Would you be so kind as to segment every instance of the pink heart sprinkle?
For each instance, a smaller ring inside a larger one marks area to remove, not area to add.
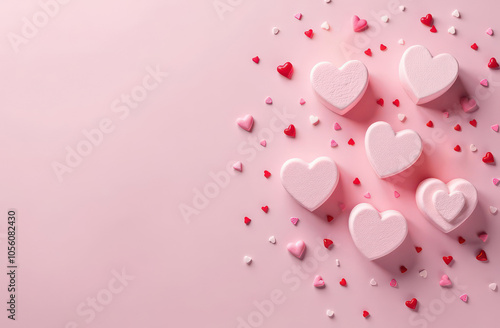
[[[298,222],[299,220],[299,219],[295,217],[291,217],[290,220],[295,226]]]
[[[297,13],[294,17],[298,20],[301,20],[302,16],[302,14],[301,13]]]
[[[304,105],[306,103],[304,99],[302,98],[301,97],[299,101],[300,105]]]
[[[466,294],[464,294],[460,296],[460,298],[463,302],[467,302],[468,300],[468,295]]]
[[[446,119],[447,118],[449,117],[449,113],[445,111],[444,113],[443,111],[443,115]]]
[[[341,127],[339,123],[335,122],[334,126],[334,130],[341,130]]]
[[[400,196],[399,192],[395,191],[394,192],[394,196],[395,198],[399,198]]]
[[[486,242],[488,238],[488,234],[484,232],[479,234],[478,233],[478,237],[484,242]]]
[[[343,202],[339,202],[339,204],[338,204],[341,211],[344,211],[346,207],[344,203]]]
[[[491,28],[489,28],[486,30],[486,34],[490,35],[491,36],[492,36],[494,32],[493,31]]]
[[[493,183],[494,185],[498,185],[500,181],[499,179],[495,178],[493,178]]]
[[[337,147],[338,145],[338,143],[334,140],[332,138],[331,143],[331,147]]]
[[[474,100],[476,99],[466,97],[462,97],[460,100],[460,104],[461,104],[463,110],[467,113],[472,112],[478,109],[478,106],[476,101]]]
[[[440,286],[445,287],[451,286],[452,283],[451,282],[448,276],[447,275],[443,275],[441,278],[440,283],[439,281]]]
[[[480,82],[481,85],[485,87],[488,87],[488,80],[486,79],[482,79]]]
[[[366,20],[365,19],[361,19],[357,16],[356,15],[352,17],[353,30],[356,32],[360,32],[368,28],[368,25]]]
[[[249,132],[251,132],[253,125],[254,121],[252,116],[248,114],[243,118],[238,118],[236,122],[241,128]]]
[[[268,104],[272,104],[273,102],[271,97],[267,97],[265,100],[265,103]]]
[[[239,161],[233,164],[233,169],[237,171],[242,172],[242,163]]]
[[[491,127],[493,131],[498,132],[499,130],[499,125],[497,124],[493,125]]]
[[[317,288],[321,288],[325,286],[325,282],[324,281],[320,275],[316,275],[313,282],[313,286]]]
[[[371,195],[368,191],[365,195],[364,193],[364,197],[368,199],[371,198]]]
[[[390,282],[390,286],[393,287],[397,287],[397,281],[394,279],[393,278]]]
[[[264,139],[263,139],[260,141],[260,145],[264,147],[266,147],[267,143],[268,142]]]

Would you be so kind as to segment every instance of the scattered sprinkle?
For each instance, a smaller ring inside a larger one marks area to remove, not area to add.
[[[288,136],[288,137],[295,138],[296,134],[295,126],[292,124],[291,124],[284,130],[284,134]]]
[[[499,132],[499,125],[497,124],[493,125],[492,124],[491,129],[494,130],[492,131]]]
[[[460,297],[460,298],[463,302],[467,303],[468,299],[468,295],[466,294],[462,294]]]
[[[392,102],[394,106],[399,107],[400,103],[399,99],[396,99]]]
[[[405,45],[405,40],[403,39],[399,39],[398,42],[400,45]]]
[[[327,221],[330,222],[334,220],[334,217],[330,215],[327,215]]]
[[[454,130],[459,131],[461,131],[461,127],[458,123],[454,128]]]
[[[420,270],[419,273],[420,276],[425,279],[427,276],[427,272],[424,268],[423,270]]]
[[[402,122],[404,122],[406,119],[406,115],[401,113],[398,114],[398,119]]]
[[[265,103],[269,105],[273,103],[272,98],[271,97],[267,97],[265,100]]]
[[[327,309],[326,314],[328,317],[332,318],[334,315],[334,311],[330,309]],[[326,2],[330,2],[330,0],[325,0]]]
[[[398,285],[396,280],[394,279],[393,278],[390,282],[390,286],[396,288],[397,288]]]
[[[416,246],[415,248],[417,253],[420,253],[422,251],[422,247]]]
[[[264,139],[263,138],[260,142],[260,145],[264,147],[268,146],[267,145],[267,141]]]
[[[489,84],[487,79],[482,79],[480,82],[481,85],[485,87],[488,87]]]
[[[458,145],[457,144],[454,148],[454,149],[456,152],[460,152],[461,151],[461,147]]]
[[[336,259],[336,266],[339,267],[340,266],[340,262],[339,259]]]
[[[345,287],[347,284],[346,280],[345,280],[343,277],[339,283],[340,285]]]
[[[383,98],[379,98],[376,102],[378,105],[383,106],[384,104],[384,99]]]
[[[369,199],[371,198],[371,194],[368,192],[364,194],[365,199],[366,198]]]
[[[309,38],[312,39],[314,34],[313,30],[311,29],[308,30],[303,33]]]
[[[266,204],[266,206],[261,207],[262,211],[265,211],[263,212],[268,213],[269,208]]]
[[[437,30],[435,26],[433,25],[430,30],[430,32],[435,33],[437,33]]]
[[[443,256],[443,258],[442,258],[445,263],[445,264],[449,265],[452,262],[453,258],[452,256]]]
[[[360,185],[360,181],[357,177],[353,180],[353,184],[358,185]]]
[[[297,224],[299,220],[299,218],[293,217],[291,217],[290,220],[292,224],[297,225]]]
[[[312,125],[317,125],[319,122],[319,118],[317,116],[311,115],[310,114],[309,120]]]
[[[250,265],[252,261],[252,258],[249,256],[244,256],[244,262],[248,265]]]
[[[452,35],[456,34],[456,31],[454,26],[452,26],[448,29],[448,33]]]
[[[337,130],[341,130],[341,127],[339,123],[337,122],[335,122],[334,125],[334,130],[339,131]]]
[[[490,283],[489,286],[490,290],[495,291],[497,290],[497,284],[495,283]]]
[[[387,23],[389,21],[389,17],[386,15],[385,15],[381,17],[381,21],[385,23]]]
[[[333,139],[331,139],[330,144],[332,148],[339,146],[338,145],[338,143]]]
[[[499,65],[495,58],[493,57],[491,58],[490,59],[488,63],[488,67],[492,69],[496,69],[500,66]]]
[[[370,285],[373,286],[377,286],[377,283],[375,279],[373,277],[370,281]]]
[[[488,260],[487,256],[485,251],[481,249],[477,255],[476,258],[478,261],[485,262]]]
[[[354,146],[355,145],[355,141],[351,138],[348,140],[348,144],[352,146]]]
[[[233,169],[237,171],[242,172],[242,163],[239,161],[237,161],[237,162],[233,164]]]
[[[265,178],[269,178],[271,175],[271,173],[269,171],[265,170],[264,173]]]
[[[372,56],[372,52],[370,48],[369,48],[363,52],[366,54],[366,55],[371,57]]]
[[[304,99],[302,97],[301,99],[300,97],[299,102],[300,105],[304,105],[306,103]]]
[[[270,236],[272,237],[268,237],[270,238],[268,239],[270,243],[275,244],[276,243],[276,239],[275,236]]]
[[[256,63],[257,65],[260,61],[260,60],[259,56],[256,56],[252,58],[252,61]]]
[[[455,18],[460,18],[460,14],[458,10],[456,9],[452,12],[452,16],[457,17]]]
[[[251,219],[247,217],[244,218],[244,222],[247,226],[248,225],[251,223]]]
[[[449,287],[453,284],[452,283],[448,276],[447,275],[443,275],[440,280],[439,283],[440,286],[445,287]]]
[[[329,249],[331,245],[332,246],[333,245],[333,241],[329,239],[325,238],[323,241],[324,245],[325,248]]]
[[[470,149],[472,152],[476,152],[477,151],[477,147],[473,144],[470,145]]]
[[[486,242],[488,238],[488,234],[485,232],[481,232],[479,233],[478,234],[478,238],[482,240],[484,242]]]
[[[277,35],[280,31],[277,27],[273,27],[272,29],[272,33],[275,35]]]
[[[434,125],[432,121],[431,120],[426,123],[427,126],[432,128]]]
[[[380,44],[380,49],[381,51],[385,51],[387,48],[384,44]]]
[[[301,20],[302,16],[302,14],[300,13],[295,14],[294,16],[297,20]]]
[[[364,310],[362,313],[363,317],[366,318],[370,316],[370,313],[368,311]]]
[[[461,236],[459,236],[458,239],[459,244],[461,244],[465,243],[466,240]]]
[[[473,120],[469,121],[470,125],[474,126],[472,127],[477,127],[477,122],[474,118]]]
[[[492,29],[490,28],[488,28],[485,32],[487,35],[492,36],[494,33]]]
[[[492,206],[490,206],[490,213],[494,215],[495,214],[499,211],[498,210],[496,207]]]
[[[400,271],[401,273],[405,273],[407,270],[408,269],[404,266],[400,266]]]
[[[324,22],[321,24],[321,28],[325,30],[329,30],[330,28],[330,24],[329,26],[328,22],[324,21],[326,22]]]
[[[472,49],[477,51],[478,49],[478,47],[476,43],[473,43],[471,46]]]

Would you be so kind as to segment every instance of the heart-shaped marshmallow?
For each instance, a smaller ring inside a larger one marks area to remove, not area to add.
[[[339,178],[339,174],[336,163],[328,157],[320,157],[309,163],[297,158],[291,159],[284,163],[281,170],[281,181],[283,186],[291,196],[309,211],[313,211],[323,204],[331,195],[336,188]]]
[[[349,228],[352,239],[357,247],[370,261],[384,256],[396,250],[403,242],[407,235],[408,229],[406,220],[402,214],[394,210],[390,210],[380,213],[371,205],[366,203],[361,203],[354,207],[349,216]]]
[[[352,60],[345,63],[342,67],[338,68],[334,65],[328,62],[321,62],[315,65],[311,71],[310,77],[313,89],[323,104],[332,111],[338,114],[343,115],[353,108],[357,104],[364,94],[367,88],[369,80],[368,70],[362,62],[356,60]]]
[[[476,207],[478,201],[476,188],[469,182],[463,179],[454,179],[446,184],[441,180],[433,178],[429,178],[421,182],[417,188],[416,195],[416,201],[417,205],[424,216],[441,230],[446,233],[450,232],[462,224],[472,213]]]
[[[365,146],[367,155],[371,164],[375,171],[382,179],[399,173],[405,170],[414,164],[418,159],[422,153],[423,147],[421,139],[418,133],[409,129],[400,131],[396,133],[388,123],[380,121],[372,124],[368,129],[365,136]]]
[[[420,105],[436,99],[447,91],[451,87],[458,77],[458,63],[452,55],[448,54],[440,54],[434,57],[431,54],[428,49],[420,45],[415,45],[406,50],[401,59],[399,67],[399,74],[400,80],[405,90],[415,104]]]
[[[303,257],[304,252],[306,248],[306,244],[301,240],[300,240],[295,243],[288,243],[287,246],[288,251],[296,257],[300,259]]]

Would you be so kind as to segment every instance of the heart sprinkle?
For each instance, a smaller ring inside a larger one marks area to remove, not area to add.
[[[383,98],[379,98],[376,102],[378,105],[383,106],[384,104],[384,99]]]
[[[339,131],[337,130],[341,130],[341,127],[339,123],[335,122],[334,125],[334,130]]]
[[[403,114],[399,113],[398,115],[398,119],[402,122],[404,122],[406,120],[406,116]]]
[[[399,39],[398,42],[400,45],[404,45],[405,44],[405,40],[403,39]]]
[[[257,65],[260,61],[260,60],[259,56],[256,56],[252,58],[252,61],[256,63]]]
[[[432,128],[434,125],[432,121],[431,120],[426,123],[427,126]]]
[[[372,52],[370,48],[369,48],[363,52],[366,54],[366,55],[371,57],[372,56]]]
[[[377,283],[373,277],[370,281],[370,285],[373,286],[377,286]]]
[[[366,318],[370,316],[369,312],[367,311],[363,311],[362,314],[364,318]]]
[[[385,23],[387,23],[389,21],[389,17],[386,15],[385,15],[381,17],[381,21]]]
[[[353,180],[353,184],[358,185],[360,185],[360,181],[357,177]]]
[[[449,287],[453,284],[452,283],[447,275],[443,275],[440,280],[439,285],[443,287]]]
[[[458,239],[459,244],[461,244],[465,243],[466,240],[461,236],[459,236]]]
[[[492,29],[490,28],[488,28],[485,32],[487,35],[492,36],[494,33]]]
[[[339,267],[340,266],[340,262],[339,259],[336,259],[336,266]]]
[[[425,279],[427,276],[427,271],[424,269],[419,271],[419,275]]]
[[[448,265],[452,262],[453,258],[452,256],[443,256],[443,261]]]
[[[494,57],[490,58],[490,59],[488,63],[488,67],[492,69],[496,69],[500,66],[499,65]]]
[[[270,104],[274,103],[273,102],[271,97],[267,97],[265,100],[265,103],[270,105]]]
[[[272,33],[275,35],[277,35],[278,34],[280,30],[276,27],[273,27],[272,29]]]
[[[242,163],[239,161],[233,164],[233,169],[237,171],[242,172]]]
[[[265,211],[263,212],[268,213],[269,208],[266,204],[266,206],[261,207],[262,211]]]
[[[269,171],[265,170],[264,173],[265,178],[269,178],[271,175],[271,173]]]
[[[326,239],[323,240],[324,246],[325,248],[329,249],[331,245],[332,246],[333,245],[333,241],[329,239],[324,238]]]
[[[446,111],[444,111],[443,114],[444,118],[448,118],[449,117],[449,113]]]
[[[300,97],[299,102],[300,105],[304,105],[306,103],[304,99],[302,97],[301,99]]]
[[[304,33],[308,38],[312,39],[312,38],[314,34],[313,30],[312,29],[308,29],[310,30],[304,32]]]
[[[248,225],[251,223],[251,219],[247,217],[244,218],[244,222],[247,226]]]
[[[500,127],[499,126],[498,124],[494,124],[496,125],[492,125],[491,128],[493,131],[498,132],[499,132]]]
[[[323,288],[325,285],[325,283],[323,279],[320,275],[316,275],[313,282],[313,286],[317,288]]]
[[[327,221],[330,222],[334,220],[334,217],[330,215],[327,215]]]
[[[473,43],[471,46],[472,49],[477,51],[478,49],[478,47],[476,43]]]
[[[491,214],[495,214],[499,211],[498,210],[496,207],[492,206],[490,206],[490,212]]]
[[[369,199],[371,198],[371,194],[368,192],[364,194],[365,199],[366,198]]]
[[[486,163],[495,163],[494,158],[491,152],[487,152],[483,158],[482,159],[483,162]]]
[[[407,270],[408,269],[404,266],[400,266],[400,271],[401,273],[405,273]]]
[[[460,296],[460,298],[463,302],[467,303],[468,299],[468,295],[466,294],[464,294]]]
[[[327,316],[331,318],[334,316],[334,311],[330,309],[329,308],[326,312]]]
[[[324,22],[321,24],[321,28],[325,30],[329,30],[330,28],[330,24],[329,26],[328,22],[324,21],[326,22]]]
[[[251,264],[252,260],[253,259],[249,256],[244,256],[244,262],[249,265]]]
[[[295,14],[294,16],[297,20],[301,20],[302,16],[302,14],[300,13]]]
[[[481,232],[479,233],[478,234],[478,238],[482,240],[484,242],[486,242],[488,238],[488,234],[485,232]]]
[[[293,65],[289,62],[284,63],[286,64],[280,65],[277,68],[278,73],[285,77],[289,79],[291,79],[293,74]]]
[[[236,122],[238,125],[239,126],[246,131],[251,132],[254,122],[254,120],[252,116],[248,114],[246,116],[242,118],[238,118]]]
[[[460,18],[460,14],[458,10],[456,9],[452,12],[452,16],[457,17],[455,18]]]
[[[347,284],[346,280],[345,280],[343,277],[339,283],[340,285],[345,287]]]
[[[406,9],[406,7],[404,5],[400,5],[399,7],[400,11],[404,12]]]
[[[319,118],[317,116],[311,115],[310,114],[309,120],[311,124],[316,126],[317,125],[319,124]]]
[[[481,85],[485,87],[488,87],[489,84],[487,79],[482,79],[480,82]]]
[[[333,148],[338,146],[338,143],[334,140],[332,139],[330,142],[330,146]]]
[[[422,251],[422,247],[420,247],[416,246],[415,248],[417,253],[420,253]]]
[[[351,137],[348,142],[348,144],[352,146],[356,144],[355,143],[353,139]]]
[[[492,183],[493,181],[493,184],[497,186],[500,182],[500,180],[496,178],[493,178]]]
[[[434,25],[433,25],[430,30],[431,33],[437,33],[437,30]]]
[[[284,131],[285,135],[286,135],[292,138],[295,138],[296,134],[296,132],[295,128],[293,124],[290,124]]]
[[[399,107],[400,103],[401,102],[397,99],[396,99],[392,102],[394,106]]]
[[[421,23],[429,27],[431,27],[433,22],[433,18],[431,14],[427,14],[426,16],[420,18]]]
[[[470,149],[472,152],[476,152],[477,151],[477,147],[473,144],[470,145]]]
[[[461,147],[458,145],[457,144],[454,148],[454,149],[456,152],[460,152],[461,151]]]
[[[394,279],[393,278],[390,282],[390,286],[396,288],[397,288],[397,281]]]
[[[306,244],[301,240],[300,240],[295,243],[291,243],[293,242],[287,244],[287,248],[290,253],[296,257],[296,258],[301,259],[304,253],[306,248]]]
[[[272,237],[268,237],[270,238],[268,239],[270,243],[275,244],[276,243],[276,239],[275,236],[270,236]]]
[[[448,33],[452,35],[454,35],[456,32],[456,30],[454,26],[452,26],[448,29]]]
[[[355,14],[352,19],[353,28],[354,32],[361,32],[367,29],[368,27],[367,21],[365,19],[361,19],[357,16]]]
[[[454,130],[459,131],[461,131],[461,127],[458,123],[454,128]]]
[[[387,50],[387,48],[384,44],[380,44],[380,50],[383,51]]]
[[[267,143],[268,142],[264,139],[263,139],[260,141],[260,145],[264,147],[266,147]]]
[[[495,283],[490,283],[489,286],[490,290],[495,291],[497,290],[497,284]]]
[[[482,262],[486,262],[488,260],[485,251],[481,249],[477,256],[476,257],[477,260]]]
[[[474,126],[472,127],[477,127],[477,122],[474,118],[473,120],[469,121],[470,125]]]
[[[410,301],[406,301],[405,304],[407,307],[414,310],[416,308],[417,304],[417,302],[418,302],[416,298],[412,298]]]
[[[299,220],[299,219],[295,217],[291,217],[290,220],[292,224],[297,225],[297,224]]]

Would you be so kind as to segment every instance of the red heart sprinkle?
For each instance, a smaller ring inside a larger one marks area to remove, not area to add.
[[[471,46],[472,49],[474,50],[478,50],[478,47],[476,43],[473,43]]]
[[[384,104],[384,100],[381,98],[379,98],[376,102],[378,105],[383,106]]]
[[[397,107],[399,107],[400,103],[398,99],[396,99],[392,102],[393,104],[394,105]]]
[[[343,277],[339,283],[341,286],[346,286],[347,284],[346,280],[345,280]]]
[[[329,239],[325,239],[323,240],[324,244],[324,247],[328,249],[332,244],[333,246],[333,241]]]
[[[443,260],[448,266],[450,264],[453,259],[453,257],[451,256],[445,256],[444,255]]]
[[[366,317],[370,316],[369,312],[367,311],[363,311],[362,315],[363,315],[364,318],[368,318]]]
[[[493,57],[489,60],[488,64],[488,67],[492,69],[495,69],[499,67],[499,65],[494,57]]]
[[[427,26],[431,27],[433,22],[433,18],[431,14],[427,14],[426,16],[420,18],[421,23]]]
[[[491,152],[487,152],[483,158],[482,159],[483,162],[486,163],[494,163],[494,157]]]
[[[356,177],[353,181],[353,184],[358,185],[360,184],[360,180]]]
[[[417,300],[416,298],[412,298],[412,300],[408,301],[405,302],[405,304],[408,308],[413,309],[415,309],[417,305]]]
[[[247,217],[244,218],[244,223],[247,225],[249,225],[251,221],[251,219]]]
[[[293,124],[290,124],[284,131],[285,135],[289,136],[290,137],[295,138],[296,132],[295,128]]]
[[[458,237],[458,242],[461,244],[463,244],[466,240],[461,236]]]
[[[461,147],[458,145],[457,144],[454,148],[454,149],[456,152],[460,152],[461,151]]]
[[[355,143],[353,139],[351,137],[348,142],[348,144],[352,146],[356,144]]]
[[[461,127],[458,123],[454,128],[454,130],[459,131],[461,131]]]
[[[312,29],[308,29],[310,30],[304,32],[304,33],[307,37],[312,38],[314,34]]]
[[[369,48],[363,52],[366,54],[366,55],[371,57],[372,56],[372,52],[370,48]]]
[[[260,62],[260,58],[257,56],[255,57],[253,57],[252,60],[254,62],[257,64]]]
[[[291,79],[293,74],[293,66],[290,62],[286,62],[286,63],[277,67],[277,71],[283,76],[289,79]]]
[[[381,51],[385,51],[387,48],[384,44],[380,44],[380,49]]]
[[[478,126],[477,125],[477,121],[474,119],[470,121],[469,120],[470,125],[472,125],[474,127]]]
[[[400,266],[400,271],[401,273],[405,273],[407,270],[408,269],[404,266]]]
[[[429,121],[425,124],[429,127],[433,127],[434,126],[432,121]]]
[[[485,251],[481,249],[477,256],[476,257],[477,260],[480,261],[484,262],[488,260]]]
[[[333,221],[334,217],[330,215],[327,215],[327,221],[329,222]]]
[[[265,170],[264,172],[264,176],[267,178],[268,178],[272,175],[271,174],[269,171]]]
[[[430,30],[430,32],[435,33],[437,32],[437,30],[434,25],[433,25]]]
[[[417,253],[420,253],[422,250],[422,248],[417,246],[418,247],[415,247]]]
[[[264,206],[260,208],[266,213],[268,213],[268,208],[269,210],[268,206]]]

